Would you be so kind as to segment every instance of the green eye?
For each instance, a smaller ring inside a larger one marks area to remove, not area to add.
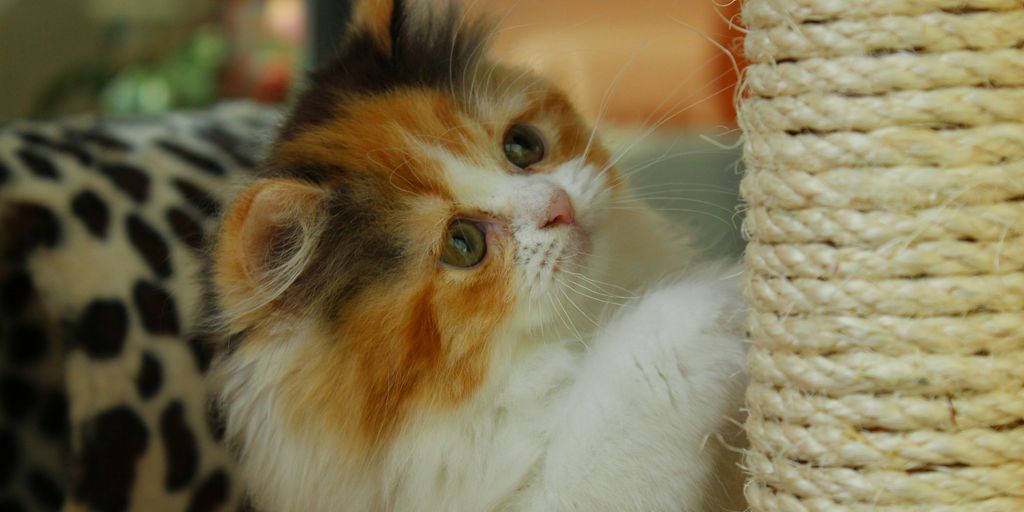
[[[455,220],[448,227],[445,244],[441,256],[442,262],[455,267],[466,268],[473,267],[481,261],[486,254],[486,238],[482,228],[475,223],[464,220]]]
[[[504,136],[503,147],[505,155],[509,162],[523,170],[545,158],[545,147],[543,137],[537,129],[527,124],[513,124]]]

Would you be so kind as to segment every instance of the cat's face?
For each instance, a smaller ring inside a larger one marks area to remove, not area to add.
[[[379,438],[413,403],[454,404],[467,398],[485,379],[496,343],[529,333],[558,332],[572,305],[564,300],[574,283],[584,282],[603,264],[609,239],[604,227],[607,205],[621,190],[607,154],[558,89],[526,72],[493,64],[482,55],[481,28],[458,17],[404,11],[401,2],[368,0],[359,7],[354,33],[338,63],[319,74],[284,128],[261,178],[242,192],[226,214],[216,246],[214,272],[219,301],[232,330],[254,333],[239,350],[261,350],[260,332],[301,331],[306,339],[285,359],[302,375],[289,392],[297,411],[330,411],[336,422]]]

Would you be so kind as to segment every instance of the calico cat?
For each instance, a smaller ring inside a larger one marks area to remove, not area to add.
[[[740,314],[736,280],[710,267],[698,267],[680,231],[648,208],[611,209],[630,192],[609,154],[558,88],[526,71],[503,66],[485,55],[489,25],[465,17],[452,1],[362,0],[338,59],[315,74],[285,124],[258,176],[245,183],[223,216],[211,255],[212,314],[224,335],[213,373],[229,442],[237,455],[255,509],[268,512],[375,511],[685,511],[743,509],[734,454],[718,440],[741,404],[743,344],[735,323]]]

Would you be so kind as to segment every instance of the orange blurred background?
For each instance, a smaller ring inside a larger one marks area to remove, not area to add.
[[[552,78],[569,91],[583,110],[593,118],[597,116],[603,102],[607,101],[604,117],[615,124],[645,126],[664,120],[665,127],[692,126],[734,125],[733,92],[738,73],[725,50],[732,50],[741,34],[729,28],[728,22],[738,11],[739,1],[723,6],[711,0],[648,0],[624,1],[558,0],[467,0],[473,9],[484,10],[503,19],[495,44],[497,53],[509,61],[529,66]]]

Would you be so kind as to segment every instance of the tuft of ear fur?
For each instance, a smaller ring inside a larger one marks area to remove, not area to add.
[[[214,254],[214,276],[217,286],[224,291],[222,306],[235,318],[243,316],[277,300],[298,278],[311,260],[323,223],[323,204],[328,192],[318,187],[290,179],[269,179],[256,182],[245,189],[227,211],[222,224]]]
[[[300,96],[280,133],[281,140],[287,140],[311,125],[317,125],[344,115],[345,104],[355,98],[388,93],[401,88],[425,88],[460,95],[467,83],[475,83],[475,73],[482,68],[493,70],[493,66],[481,66],[487,59],[488,40],[494,33],[492,20],[465,13],[460,2],[453,0],[356,0],[353,19],[346,37],[334,58],[322,65],[310,75],[309,88]]]
[[[368,37],[387,55],[392,56],[396,47],[396,40],[402,35],[402,25],[405,15],[405,9],[404,0],[361,0],[356,7],[351,25],[349,30],[357,37],[363,36]]]

